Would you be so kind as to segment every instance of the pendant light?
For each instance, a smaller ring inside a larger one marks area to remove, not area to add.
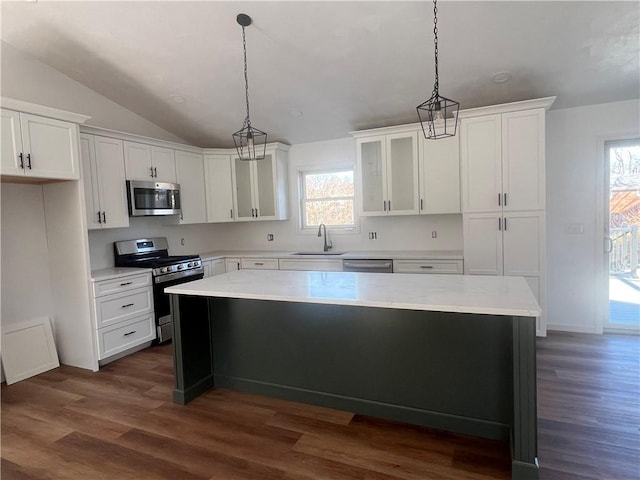
[[[459,103],[439,95],[438,54],[437,0],[433,0],[434,22],[434,30],[435,74],[435,81],[431,97],[416,108],[423,132],[426,139],[436,139],[450,137],[456,135],[457,118]]]
[[[232,134],[233,139],[238,155],[241,160],[259,160],[265,158],[267,135],[266,133],[252,126],[249,113],[249,102],[246,47],[245,28],[252,23],[251,17],[245,14],[239,14],[236,19],[238,24],[242,26],[242,31],[244,58],[244,73],[245,85],[246,107],[246,116],[241,129]]]

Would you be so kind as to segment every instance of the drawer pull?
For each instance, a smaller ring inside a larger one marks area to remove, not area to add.
[[[264,262],[254,262],[254,265],[259,266],[263,266],[264,264]]]
[[[134,305],[134,303],[129,303],[131,304],[122,305],[121,309],[122,308],[126,308],[130,307]]]
[[[431,265],[421,265],[420,268],[423,269],[432,269],[435,268]]]
[[[134,282],[130,281],[128,282],[120,283],[120,286],[123,286],[130,285]]]
[[[133,334],[136,333],[136,330],[132,331],[131,331],[127,333],[124,333],[123,336],[125,336],[125,337]]]

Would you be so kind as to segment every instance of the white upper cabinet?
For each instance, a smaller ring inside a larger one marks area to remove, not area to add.
[[[203,159],[203,155],[180,151],[175,151],[175,167],[177,183],[180,185],[181,214],[179,220],[179,224],[200,223],[207,223],[207,218],[205,188],[205,177]]]
[[[460,170],[459,135],[435,140],[425,139],[423,134],[419,133],[420,141],[420,210],[421,214],[445,214],[460,213]]]
[[[412,131],[373,136],[364,136],[357,138],[357,159],[361,185],[362,197],[362,215],[403,215],[419,213],[419,191],[417,131]]]
[[[545,108],[535,109],[467,118],[463,119],[461,125],[461,159],[463,211],[467,213],[479,212],[539,210],[544,209],[545,184],[544,177],[544,122]]]
[[[81,134],[80,140],[88,229],[129,227],[129,221],[125,187],[125,175],[123,145],[121,140],[105,137]]]
[[[235,220],[241,221],[260,220],[282,220],[288,218],[288,207],[287,203],[288,191],[287,147],[281,144],[272,144],[267,146],[265,158],[261,160],[246,161],[232,156],[233,199]]]
[[[137,180],[154,181],[176,183],[176,162],[173,149],[133,142],[125,141],[124,144],[126,175],[127,180]]]
[[[228,222],[233,221],[234,215],[233,199],[231,155],[218,154],[204,155],[205,184],[207,215],[207,222]]]
[[[4,175],[23,176],[42,179],[80,179],[80,174],[78,144],[78,124],[41,116],[9,110],[1,109],[2,155],[0,162],[0,173]]]

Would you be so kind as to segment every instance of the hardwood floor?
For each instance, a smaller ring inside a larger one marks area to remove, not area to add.
[[[11,386],[2,385],[1,467],[2,479],[281,479],[296,480],[339,479],[422,479],[481,480],[510,478],[509,446],[503,443],[468,437],[322,408],[224,390],[211,391],[183,407],[170,402],[173,383],[171,346],[152,347],[111,364],[96,373],[65,366]],[[539,448],[542,480],[587,479],[633,480],[640,478],[640,339],[635,337],[553,334],[538,343]]]
[[[547,339],[538,339],[538,439],[541,480],[640,480],[640,336],[567,334],[552,332]]]

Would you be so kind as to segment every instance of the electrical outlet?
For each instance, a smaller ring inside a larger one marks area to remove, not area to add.
[[[369,232],[369,239],[374,240],[378,239],[377,238],[377,232]]]
[[[267,235],[267,241],[274,241],[274,234],[270,233],[268,234]]]
[[[431,237],[433,238],[437,238],[437,230],[436,232],[435,230],[431,232]]]

